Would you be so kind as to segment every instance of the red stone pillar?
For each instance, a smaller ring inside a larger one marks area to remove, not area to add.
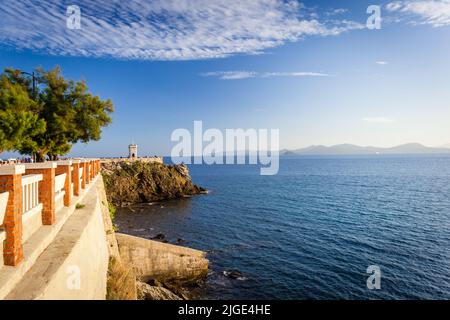
[[[86,188],[86,170],[85,168],[86,164],[85,160],[81,159],[83,160],[80,160],[80,166],[82,169],[82,175],[81,184],[81,188],[84,189]]]
[[[86,180],[86,184],[89,184],[90,182],[90,161],[88,160],[86,160],[85,165],[85,170]]]
[[[74,188],[73,192],[74,196],[79,196],[81,191],[80,188],[81,188],[79,170],[81,161],[79,160],[72,160],[72,166],[73,170],[72,172],[73,188]]]
[[[93,180],[95,176],[94,160],[91,159],[90,162],[90,167],[91,169],[90,174],[91,180]]]
[[[26,174],[43,174],[43,180],[39,182],[39,202],[43,204],[42,217],[42,221],[43,225],[53,225],[56,219],[55,190],[55,174],[57,163],[55,162],[45,162],[41,163],[25,164]]]
[[[72,178],[72,171],[71,173],[72,165],[72,161],[70,160],[66,160],[64,161],[59,161],[57,162],[56,175],[62,174],[66,174],[66,178],[64,186],[64,206],[69,207],[71,203],[72,191],[71,192]]]
[[[6,238],[3,244],[3,256],[4,264],[10,266],[17,266],[23,258],[23,252],[22,235],[23,231],[22,218],[22,176],[25,171],[25,167],[22,165],[5,165],[0,167],[0,193],[7,192],[9,193],[7,205],[5,213],[4,221],[0,221],[0,225],[3,222],[6,233]]]

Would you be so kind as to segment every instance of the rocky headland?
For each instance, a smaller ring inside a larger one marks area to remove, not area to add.
[[[138,161],[130,162],[124,161],[122,162],[112,162],[102,164],[102,172],[108,198],[108,202],[117,207],[122,207],[136,204],[167,200],[196,195],[207,192],[205,189],[194,184],[189,174],[188,168],[184,164],[176,165],[167,165],[159,163],[146,163]]]

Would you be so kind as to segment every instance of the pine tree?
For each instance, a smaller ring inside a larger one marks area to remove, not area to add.
[[[86,143],[92,140],[100,140],[102,128],[110,124],[112,120],[110,115],[113,111],[113,105],[111,100],[102,100],[97,96],[92,95],[89,91],[85,81],[78,81],[66,80],[61,74],[61,69],[57,67],[49,71],[40,68],[36,69],[36,87],[20,70],[8,69],[1,75],[0,88],[0,150],[16,150],[23,154],[36,155],[38,161],[44,161],[47,156],[52,160],[69,152],[73,144],[80,142]]]
[[[24,145],[36,147],[38,145],[33,141],[33,137],[45,131],[45,121],[39,118],[37,104],[29,97],[29,93],[23,83],[19,83],[10,78],[5,74],[0,75],[0,153],[6,150],[20,150]]]

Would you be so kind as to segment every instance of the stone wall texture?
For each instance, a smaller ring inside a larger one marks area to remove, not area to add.
[[[122,259],[132,265],[138,279],[145,282],[151,279],[155,279],[163,282],[170,281],[174,281],[187,282],[205,277],[208,271],[208,262],[203,251],[193,249],[141,238],[123,234],[116,233],[116,237],[119,247],[120,254]]]

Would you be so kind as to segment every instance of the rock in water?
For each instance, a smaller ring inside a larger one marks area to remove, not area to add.
[[[240,271],[236,270],[231,270],[227,271],[223,271],[224,276],[225,276],[231,279],[245,281],[243,280],[247,280],[246,279]]]
[[[158,234],[150,239],[155,240],[163,240],[165,239],[165,235],[162,233],[158,233]]]
[[[188,169],[185,165],[168,165],[157,163],[145,163],[137,161],[129,163],[124,161],[116,163],[106,163],[102,164],[102,170],[108,201],[114,205],[119,207],[131,204],[145,203],[180,198],[189,195],[197,195],[205,192],[205,189],[193,184]]]
[[[140,300],[182,300],[182,299],[167,289],[162,287],[152,286],[146,283],[138,281],[136,284],[137,288],[137,293],[139,301]]]

